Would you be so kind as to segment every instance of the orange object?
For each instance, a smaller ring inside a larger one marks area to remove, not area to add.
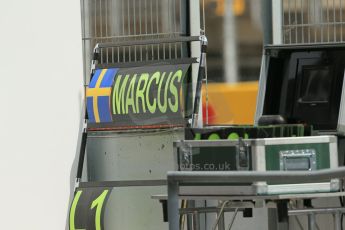
[[[231,10],[231,7],[230,9],[226,9],[226,5],[225,0],[206,0],[206,5],[209,4],[216,3],[215,14],[218,16],[224,16],[226,10]],[[240,16],[244,14],[246,8],[246,4],[245,0],[233,0],[232,3],[232,10],[234,15],[236,16]]]
[[[256,106],[256,101],[258,89],[258,82],[244,82],[240,83],[233,84],[219,83],[212,83],[208,84],[208,125],[216,125],[229,124],[234,125],[247,124],[249,125],[254,123],[254,119]],[[203,88],[203,116],[204,122],[206,125],[206,96],[205,85]]]

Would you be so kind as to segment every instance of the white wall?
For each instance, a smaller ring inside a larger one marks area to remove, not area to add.
[[[75,154],[78,132],[82,90],[82,58],[81,37],[80,2],[76,0],[44,0],[10,1],[1,0],[0,5],[0,110],[0,197],[1,201],[0,216],[0,229],[20,230],[25,229],[31,230],[64,229],[66,219],[70,185],[70,171]]]

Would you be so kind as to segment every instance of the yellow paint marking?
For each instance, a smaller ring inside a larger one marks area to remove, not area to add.
[[[89,88],[87,91],[87,95],[93,96],[93,106],[95,121],[97,123],[101,122],[100,121],[98,106],[98,96],[106,96],[110,95],[110,88],[100,88],[100,86],[105,75],[107,71],[107,69],[103,69],[100,74],[99,78],[98,78],[96,83],[95,88]]]
[[[111,88],[97,88],[99,89],[93,88],[89,88],[88,90],[87,88],[86,96],[89,97],[107,96],[109,96],[111,92]]]
[[[99,77],[96,83],[95,88],[100,88],[101,83],[104,77],[106,72],[107,72],[107,69],[103,69],[101,72]]]

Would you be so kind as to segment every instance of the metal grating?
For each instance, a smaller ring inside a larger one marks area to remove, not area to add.
[[[299,44],[322,43],[339,43],[344,42],[345,36],[345,16],[344,7],[345,3],[344,0],[283,0],[282,9],[283,15],[282,36],[284,44]]]
[[[103,43],[106,46],[100,46],[98,49],[100,53],[99,62],[100,65],[122,64],[136,62],[151,62],[156,61],[156,62],[169,60],[180,59],[186,58],[185,52],[183,52],[185,44],[177,39],[167,43],[168,39],[151,39],[148,41],[155,41],[153,42],[143,42],[148,44],[141,44],[135,41],[128,42],[128,41],[119,42]],[[121,46],[116,44],[122,44]],[[109,46],[106,45],[109,44]]]
[[[90,76],[90,66],[93,49],[97,43],[113,43],[113,44],[130,41],[153,40],[176,38],[187,34],[186,18],[187,18],[187,1],[179,0],[81,0],[82,16],[82,34],[84,55],[84,72],[85,76]],[[159,44],[118,46],[112,47],[102,47],[100,50],[100,64],[117,63],[124,63],[142,61],[156,61],[182,58],[187,56],[183,42],[172,42]]]

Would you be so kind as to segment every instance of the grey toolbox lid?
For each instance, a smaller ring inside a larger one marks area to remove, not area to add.
[[[344,134],[345,116],[342,112],[345,108],[345,98],[341,99],[344,89],[343,83],[345,63],[345,44],[331,44],[313,45],[265,46],[260,79],[258,101],[256,115],[256,123],[262,115],[280,115],[284,117],[288,123],[305,123],[313,126],[315,130],[321,133],[340,133]]]

